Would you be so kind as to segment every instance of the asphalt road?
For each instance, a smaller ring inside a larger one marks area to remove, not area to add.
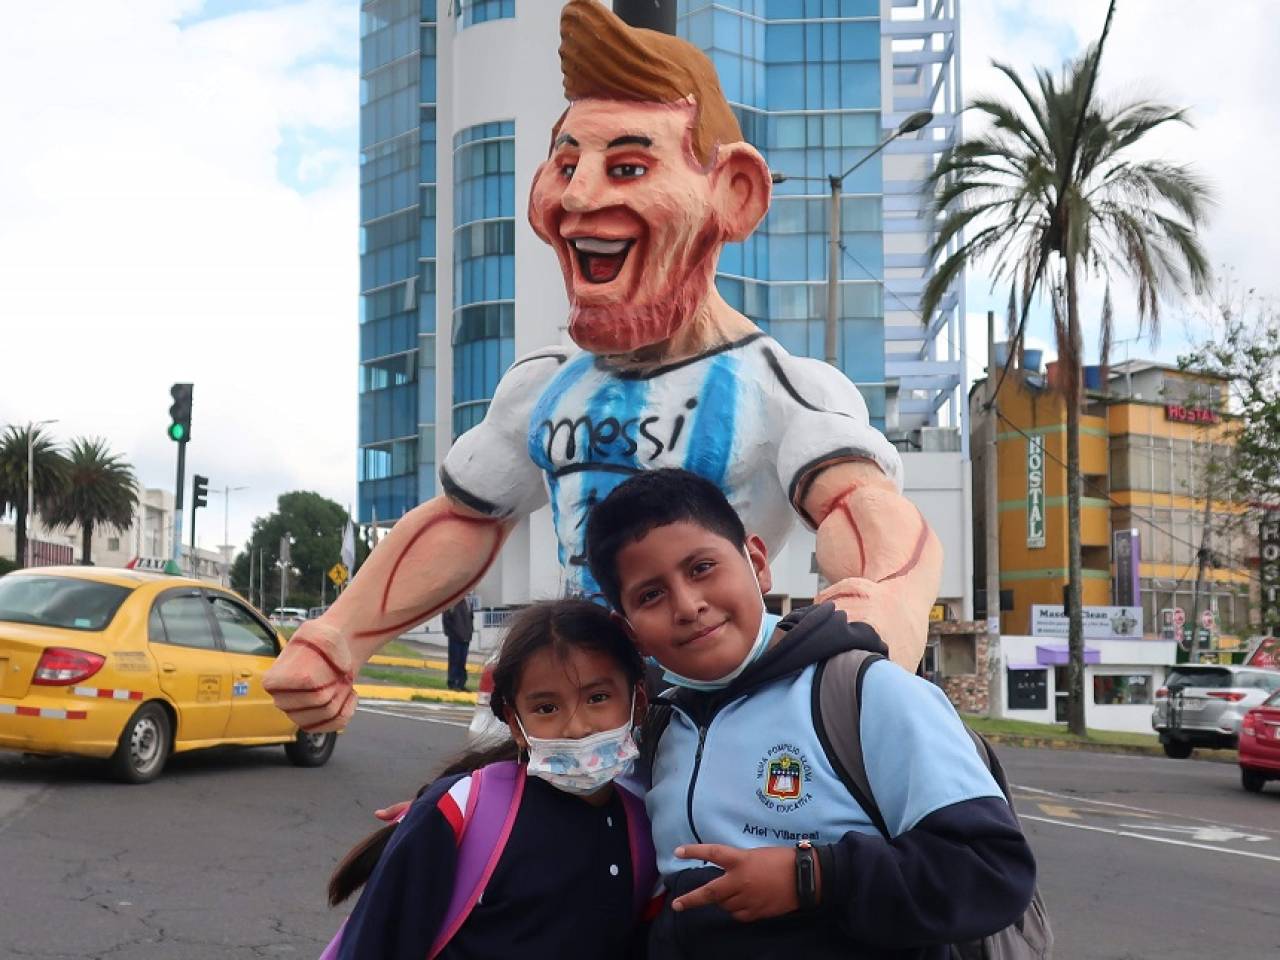
[[[231,957],[316,957],[341,918],[324,905],[323,890],[329,873],[346,848],[375,826],[372,809],[412,793],[462,741],[466,711],[397,705],[361,710],[326,768],[305,771],[289,766],[279,748],[177,757],[160,781],[141,788],[102,781],[100,766],[76,760],[31,761],[0,753],[0,957],[197,960]],[[1119,960],[1133,958],[1240,960],[1280,955],[1280,785],[1259,796],[1242,792],[1234,765],[1009,748],[1000,751],[1040,864],[1042,885],[1057,935],[1059,960]]]

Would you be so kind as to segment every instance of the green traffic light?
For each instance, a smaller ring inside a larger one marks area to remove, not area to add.
[[[169,426],[168,433],[170,439],[181,443],[185,438],[186,434],[186,430],[183,424],[179,423],[174,423]]]

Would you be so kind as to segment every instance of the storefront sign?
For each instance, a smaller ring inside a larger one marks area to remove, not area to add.
[[[1083,635],[1086,640],[1143,639],[1143,611],[1141,606],[1085,606],[1083,610]],[[1032,605],[1032,634],[1037,637],[1053,637],[1066,638],[1068,634],[1068,619],[1061,605]]]
[[[1262,639],[1250,655],[1246,665],[1271,669],[1280,670],[1280,638],[1274,637],[1267,637]]]
[[[1263,632],[1280,635],[1280,510],[1273,509],[1265,512],[1260,523],[1260,562],[1259,567],[1261,622]]]
[[[1140,602],[1139,576],[1141,563],[1140,534],[1139,529],[1123,529],[1114,532],[1114,558],[1116,569],[1114,600],[1118,606],[1132,606]]]
[[[1166,419],[1179,422],[1203,424],[1215,424],[1220,422],[1220,416],[1216,410],[1206,407],[1190,407],[1174,404],[1166,404]]]
[[[1027,454],[1027,547],[1032,548],[1045,548],[1044,489],[1044,441],[1042,436],[1033,435],[1028,437]]]

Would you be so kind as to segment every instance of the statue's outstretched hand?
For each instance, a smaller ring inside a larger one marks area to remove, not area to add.
[[[350,651],[342,632],[321,619],[303,623],[286,646],[274,665],[264,677],[264,687],[272,696],[276,705],[302,730],[313,733],[341,730],[355,711],[357,699],[354,689],[354,673]]]

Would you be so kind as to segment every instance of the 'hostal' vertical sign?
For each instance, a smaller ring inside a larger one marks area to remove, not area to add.
[[[1027,547],[1032,548],[1045,548],[1044,447],[1043,436],[1033,435],[1028,438],[1027,451]]]

